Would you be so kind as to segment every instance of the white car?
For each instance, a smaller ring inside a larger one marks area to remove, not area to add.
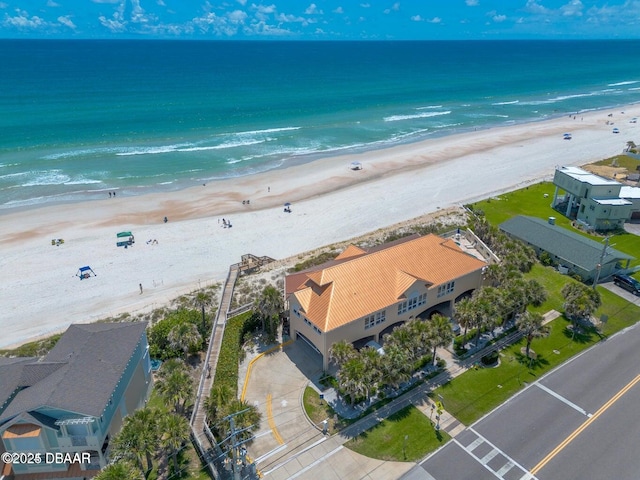
[[[619,129],[616,127],[617,128],[613,128],[612,133],[616,134],[620,133]]]

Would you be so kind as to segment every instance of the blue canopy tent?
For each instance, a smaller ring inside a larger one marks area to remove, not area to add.
[[[76,275],[77,276],[82,280],[85,279],[90,278],[91,275],[96,276],[97,276],[90,266],[83,266],[85,267],[80,267]]]

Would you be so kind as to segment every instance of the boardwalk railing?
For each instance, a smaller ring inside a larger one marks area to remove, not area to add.
[[[206,416],[202,408],[204,400],[208,397],[215,373],[219,353],[227,317],[227,313],[230,305],[233,292],[239,271],[239,264],[232,264],[229,269],[221,295],[217,312],[213,324],[207,352],[203,366],[198,389],[190,422],[193,442],[202,461],[206,463],[214,479],[219,479],[220,475],[213,461],[220,456],[216,454],[219,448],[206,423]]]

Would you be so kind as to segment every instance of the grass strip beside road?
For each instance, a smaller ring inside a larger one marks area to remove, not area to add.
[[[433,425],[427,417],[415,407],[410,405],[390,416],[375,426],[347,442],[345,446],[354,451],[368,457],[386,461],[417,461],[443,445],[450,440],[450,436],[442,430],[436,431]]]

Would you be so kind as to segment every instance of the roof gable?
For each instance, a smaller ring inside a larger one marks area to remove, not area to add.
[[[145,330],[146,322],[133,323],[106,323],[71,325],[51,351],[40,361],[30,361],[21,365],[20,377],[17,382],[22,389],[14,397],[4,411],[0,412],[0,423],[26,412],[33,412],[43,406],[97,417],[101,415],[123,374]]]

